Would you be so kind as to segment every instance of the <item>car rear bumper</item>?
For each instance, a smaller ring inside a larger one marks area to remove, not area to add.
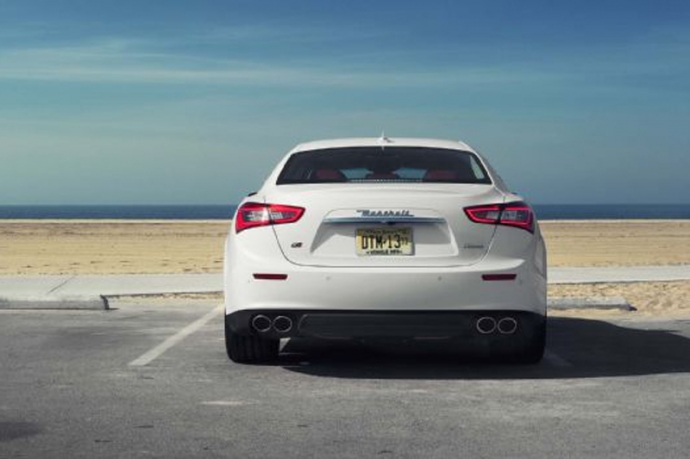
[[[500,265],[495,264],[488,266],[483,263],[463,268],[375,268],[363,269],[303,267],[283,264],[279,266],[253,268],[249,265],[239,266],[231,271],[226,271],[225,288],[226,314],[242,310],[276,309],[281,310],[386,311],[525,311],[543,315],[546,311],[546,278],[526,262],[512,260]],[[255,273],[273,273],[287,275],[285,280],[255,279]],[[485,280],[485,275],[514,274],[516,278],[507,280]]]
[[[545,317],[537,313],[517,311],[385,311],[295,310],[263,309],[265,310],[240,310],[226,316],[227,325],[235,333],[245,335],[256,335],[271,339],[300,337],[322,339],[410,338],[420,339],[464,339],[475,337],[498,339],[515,339],[522,336],[529,336],[544,323]],[[262,322],[260,327],[255,326],[257,317]],[[479,321],[484,321],[481,326],[477,326]]]

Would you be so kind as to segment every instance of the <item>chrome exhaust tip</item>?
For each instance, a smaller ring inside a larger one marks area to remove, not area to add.
[[[293,323],[292,319],[286,316],[279,316],[274,319],[273,323],[273,327],[277,332],[282,333],[286,333],[290,331],[293,327]]]
[[[491,334],[496,330],[497,326],[496,320],[494,318],[487,316],[479,318],[476,322],[476,328],[479,333],[484,334]]]
[[[502,334],[511,334],[515,333],[518,327],[517,321],[512,317],[505,317],[500,320],[497,325],[498,331]]]
[[[251,324],[255,331],[262,333],[268,332],[271,328],[272,322],[270,318],[264,315],[259,314],[259,315],[254,316],[252,320],[251,319]]]

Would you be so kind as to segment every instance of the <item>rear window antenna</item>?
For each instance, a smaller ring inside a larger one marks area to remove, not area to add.
[[[382,150],[384,150],[386,144],[391,143],[391,140],[386,136],[384,131],[382,131],[380,136],[377,141],[379,145],[380,145]]]

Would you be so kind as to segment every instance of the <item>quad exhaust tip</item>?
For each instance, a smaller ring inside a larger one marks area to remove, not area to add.
[[[487,316],[479,318],[476,322],[476,328],[479,333],[484,334],[491,334],[496,330],[497,326],[496,320],[494,318]]]
[[[272,322],[270,318],[264,315],[259,314],[254,317],[251,322],[252,326],[255,330],[259,332],[264,333],[270,330],[272,325]]]
[[[488,316],[478,318],[475,324],[477,331],[481,334],[491,334],[495,332],[506,335],[514,334],[517,331],[518,323],[516,319],[512,317],[504,317],[497,321],[495,318]]]
[[[274,319],[273,323],[273,327],[277,332],[282,333],[286,333],[290,331],[293,327],[293,323],[292,319],[286,316],[279,316]]]
[[[275,332],[282,333],[287,333],[293,329],[293,322],[291,318],[286,316],[278,316],[273,319],[270,317],[262,314],[258,314],[252,318],[251,325],[254,330],[260,333],[268,333],[272,328]]]
[[[514,334],[518,327],[518,323],[514,318],[510,317],[505,317],[500,320],[497,325],[498,331],[502,334]]]

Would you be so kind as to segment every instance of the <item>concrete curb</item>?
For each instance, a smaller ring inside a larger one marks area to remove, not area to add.
[[[587,284],[610,283],[653,282],[662,282],[690,280],[690,265],[682,265],[650,266],[612,267],[562,267],[549,269],[548,284]]]
[[[56,296],[44,295],[42,296],[4,296],[0,297],[0,310],[110,310],[108,300],[105,296],[100,295],[78,296]]]
[[[622,296],[610,296],[608,297],[560,297],[548,299],[548,309],[553,310],[575,310],[583,309],[614,310],[633,311],[637,310]]]
[[[42,296],[6,296],[0,297],[0,310],[110,310],[108,298],[102,295],[76,296],[56,296],[44,295]],[[575,310],[586,309],[636,311],[623,296],[612,296],[610,297],[557,297],[548,299],[548,310]]]

